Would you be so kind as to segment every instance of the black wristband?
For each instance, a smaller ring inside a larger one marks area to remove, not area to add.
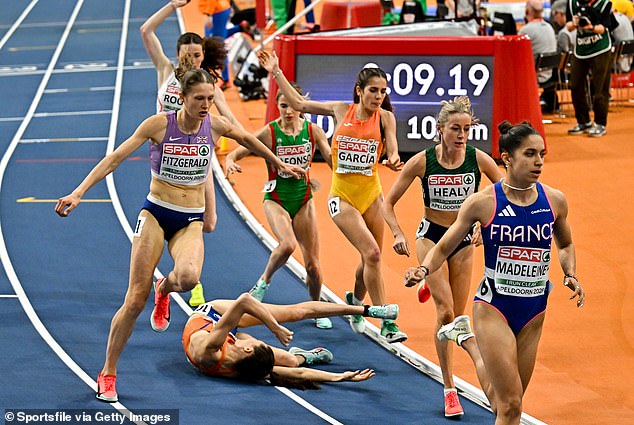
[[[423,265],[419,265],[418,268],[419,270],[423,271],[424,274],[423,279],[425,279],[430,273],[429,268]]]

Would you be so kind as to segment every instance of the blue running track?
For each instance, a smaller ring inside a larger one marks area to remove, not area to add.
[[[443,424],[452,422],[443,417],[440,384],[368,337],[354,334],[343,319],[335,319],[333,331],[319,331],[308,321],[288,325],[295,333],[294,343],[301,347],[326,346],[334,352],[335,361],[324,369],[339,371],[374,367],[377,377],[362,383],[327,384],[319,391],[284,391],[264,384],[256,385],[203,377],[187,363],[179,341],[188,310],[172,304],[172,325],[166,334],[153,333],[149,326],[150,300],[119,362],[117,387],[121,403],[109,405],[94,399],[95,379],[103,363],[110,320],[122,301],[127,287],[130,243],[128,233],[147,192],[150,180],[147,147],[142,148],[115,172],[109,188],[105,181],[95,186],[69,218],[61,219],[53,211],[56,200],[71,191],[105,153],[126,138],[144,118],[154,113],[155,73],[143,47],[138,26],[164,2],[109,0],[0,0],[0,92],[3,100],[0,115],[0,255],[3,267],[0,271],[0,407],[42,409],[178,409],[180,424],[203,424],[217,421],[230,424],[299,424],[335,423],[352,424]],[[207,299],[232,298],[248,289],[265,265],[269,252],[234,210],[232,204],[218,188],[218,229],[206,237],[206,254],[203,279]],[[288,303],[306,300],[306,289],[296,276],[285,268],[276,275],[276,283],[267,295],[267,302]],[[465,414],[461,424],[493,424],[492,413],[462,397]],[[175,16],[159,28],[160,40],[176,40],[180,28]],[[250,332],[274,345],[274,338],[264,329],[251,328]],[[165,274],[172,267],[166,254],[158,269]]]

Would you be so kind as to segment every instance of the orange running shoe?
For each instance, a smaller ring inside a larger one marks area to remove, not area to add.
[[[431,296],[431,292],[425,280],[423,280],[419,285],[417,289],[418,299],[420,303],[424,303],[429,300]]]
[[[102,375],[103,370],[98,374],[97,383],[97,389],[96,398],[104,402],[113,403],[118,401],[118,398],[116,390],[116,376],[110,375]]]
[[[448,390],[445,390],[444,398],[445,406],[445,417],[451,417],[460,416],[464,414],[463,409],[459,401],[459,398],[456,389],[452,389]]]
[[[155,305],[150,318],[152,329],[157,332],[163,332],[168,329],[170,322],[170,298],[169,294],[163,295],[159,292],[159,288],[166,278],[161,278],[154,283],[155,297]]]

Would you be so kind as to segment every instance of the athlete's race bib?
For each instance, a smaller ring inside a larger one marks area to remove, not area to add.
[[[337,137],[337,167],[336,172],[342,174],[346,174],[350,173],[359,174],[367,176],[372,176],[374,166],[377,162],[379,153],[378,150],[379,146],[379,142],[375,140],[364,140],[341,135]]]
[[[180,84],[176,80],[169,83],[166,87],[165,92],[158,95],[163,97],[159,100],[162,107],[162,111],[179,110],[183,107],[184,102],[181,96],[180,97],[181,91]]]
[[[464,173],[466,174],[446,175],[430,175],[428,179],[430,208],[443,211],[457,211],[460,207],[466,198],[475,192],[475,177],[474,173]]]
[[[276,187],[276,180],[272,180],[265,182],[262,192],[266,193],[270,193],[274,191]]]
[[[496,268],[494,272],[494,278],[496,291],[503,295],[522,297],[533,297],[545,294],[547,289],[548,275],[550,260],[550,249],[505,246],[501,246],[498,250]]]
[[[298,145],[288,145],[286,146],[276,145],[276,156],[284,163],[292,165],[296,165],[306,170],[308,169],[312,154],[312,147],[310,141],[307,139],[303,139],[304,144]],[[293,176],[287,173],[279,172],[278,175],[283,178],[292,178]],[[277,141],[280,143],[281,139]]]
[[[178,184],[189,185],[194,185],[202,183],[206,181],[208,171],[212,152],[208,144],[193,144],[189,145],[174,143],[163,143],[163,152],[159,171],[162,179]],[[199,143],[204,143],[204,141],[199,141]]]

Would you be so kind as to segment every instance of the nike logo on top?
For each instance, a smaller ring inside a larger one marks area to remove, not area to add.
[[[349,122],[347,123],[342,124],[345,126],[353,126],[353,124]]]
[[[169,139],[170,142],[176,141],[181,139],[183,137],[174,137],[170,136]]]
[[[498,215],[498,216],[507,217],[515,217],[516,215],[510,205],[507,205]]]
[[[191,222],[197,220],[197,217],[188,217],[188,221]]]

